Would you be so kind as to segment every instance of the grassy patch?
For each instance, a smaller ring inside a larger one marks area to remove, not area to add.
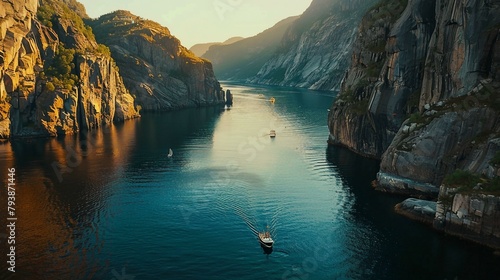
[[[481,182],[481,178],[477,175],[471,172],[457,169],[452,173],[446,176],[443,181],[443,184],[453,188],[472,188],[476,186],[477,184]]]
[[[453,188],[457,188],[457,193],[473,194],[475,193],[500,195],[500,177],[495,177],[491,179],[487,178],[471,172],[457,169],[452,173],[448,175],[444,178],[443,183],[447,186]],[[481,188],[479,190],[474,188],[479,184],[481,184]]]
[[[79,14],[69,8],[65,3],[61,1],[49,0],[44,0],[42,5],[38,8],[37,13],[37,17],[39,21],[47,27],[52,28],[57,22],[59,18],[70,20],[75,28],[80,32],[88,39],[93,41],[95,38],[91,27],[84,23],[82,19]],[[79,3],[75,1],[76,4],[80,4]]]
[[[424,124],[428,121],[427,120],[421,113],[417,112],[412,114],[411,114],[409,118],[409,122],[411,123]]]

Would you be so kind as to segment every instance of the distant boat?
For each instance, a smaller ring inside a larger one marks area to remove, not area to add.
[[[266,231],[258,234],[259,240],[259,241],[263,247],[268,248],[272,248],[273,244],[274,244],[274,240],[273,240],[269,231],[269,226],[268,226]]]
[[[270,136],[271,138],[275,138],[276,137],[276,133],[275,130],[271,130],[270,132]]]
[[[171,148],[170,147],[169,152],[167,156],[170,158],[173,156],[173,152]]]
[[[272,103],[275,103],[275,98],[273,97],[271,97],[269,101]]]

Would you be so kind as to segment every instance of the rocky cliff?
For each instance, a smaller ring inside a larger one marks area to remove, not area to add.
[[[74,133],[82,129],[91,128],[139,116],[135,108],[133,99],[124,85],[116,67],[109,54],[99,52],[99,48],[92,35],[79,16],[64,3],[75,3],[75,1],[57,1],[53,0],[35,1],[4,1],[0,3],[2,20],[0,38],[2,64],[0,66],[0,128],[1,138],[32,136],[51,136]]]
[[[332,143],[344,145],[359,153],[382,159],[378,186],[393,192],[438,193],[438,187],[446,175],[458,168],[485,174],[490,167],[488,163],[495,151],[491,149],[491,141],[495,141],[498,130],[498,104],[497,97],[499,82],[497,70],[499,53],[498,34],[500,5],[498,1],[445,1],[414,0],[410,1],[382,1],[364,16],[354,48],[351,65],[342,83],[342,90],[329,115],[330,139]],[[396,11],[395,7],[404,7],[400,16]]]
[[[498,70],[500,59],[500,1],[383,0],[371,9],[363,18],[352,53],[351,65],[342,82],[341,92],[329,112],[330,143],[345,146],[360,154],[381,159],[381,165],[375,186],[378,190],[422,197],[437,199],[437,214],[431,213],[427,202],[419,203],[408,201],[399,206],[399,210],[411,216],[425,208],[423,220],[434,220],[436,228],[476,241],[482,240],[489,245],[498,246],[500,231],[497,224],[499,210],[497,204],[500,183],[498,169],[500,158],[500,76]],[[457,180],[461,182],[452,195],[439,188]]]
[[[214,75],[212,65],[209,61],[197,57],[183,46],[178,39],[171,35],[169,30],[155,22],[140,18],[126,11],[116,11],[89,22],[93,29],[98,41],[109,47],[123,77],[126,87],[134,94],[136,103],[144,110],[161,110],[215,104],[223,104],[224,96],[219,83]]]
[[[149,21],[141,19],[134,25],[130,23],[132,15],[119,15],[105,30],[117,61],[112,58],[110,49],[96,41],[91,27],[84,22],[93,22],[88,17],[82,4],[74,0],[48,0],[32,1],[11,0],[0,2],[0,139],[19,137],[52,136],[72,133],[138,117],[140,109],[158,110],[223,103],[223,93],[215,77],[210,63],[195,56],[183,47],[175,37],[171,36],[167,29]],[[122,66],[121,72],[117,65]]]
[[[280,46],[275,54],[264,64],[255,77],[250,78],[249,81],[254,83],[287,86],[301,87],[314,89],[331,90],[339,88],[339,82],[342,77],[347,66],[351,48],[357,31],[356,27],[367,8],[377,1],[370,0],[366,1],[338,0],[333,1],[321,0],[314,0],[306,11],[292,24],[283,37]]]

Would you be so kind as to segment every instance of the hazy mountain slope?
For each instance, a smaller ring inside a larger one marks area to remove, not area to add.
[[[215,72],[219,79],[230,80],[244,80],[255,75],[265,63],[266,61],[270,59],[280,44],[281,38],[288,28],[298,17],[291,17],[277,23],[272,27],[253,37],[246,38],[235,43],[227,45],[215,45],[210,47],[203,57],[209,60],[213,63]]]
[[[357,26],[366,9],[377,1],[371,0],[314,0],[306,11],[290,27],[285,34],[278,50],[249,81],[254,83],[311,88],[329,90],[337,88],[347,66],[350,55],[350,50],[355,37]]]
[[[196,44],[192,46],[189,50],[193,52],[196,55],[201,57],[202,56],[208,51],[211,46],[218,45],[227,45],[232,44],[241,40],[245,38],[243,37],[232,37],[223,42],[216,42],[206,43]]]

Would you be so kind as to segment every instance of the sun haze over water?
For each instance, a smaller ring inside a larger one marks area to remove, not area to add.
[[[95,18],[107,13],[117,10],[128,10],[137,15],[157,22],[169,28],[172,34],[181,40],[182,44],[188,48],[197,43],[214,42],[221,42],[231,37],[237,36],[248,37],[253,36],[265,30],[284,18],[302,14],[313,0],[294,0],[291,6],[291,1],[285,0],[266,1],[262,0],[203,0],[181,1],[168,0],[164,1],[156,0],[130,1],[125,2],[116,0],[104,1],[82,0],[78,2],[84,4],[90,17]]]

